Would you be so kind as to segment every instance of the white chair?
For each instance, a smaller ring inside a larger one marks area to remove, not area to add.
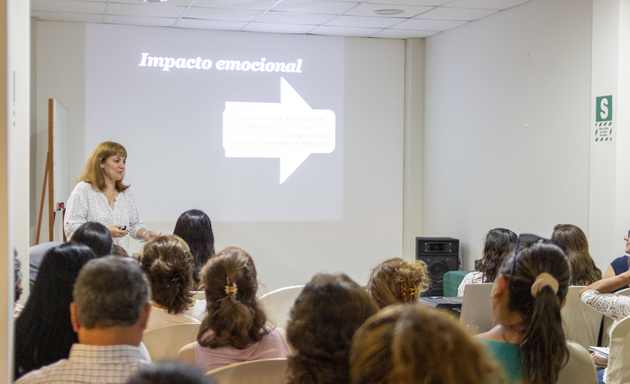
[[[195,357],[195,347],[197,343],[196,341],[190,343],[183,346],[179,351],[177,355],[177,360],[185,362],[191,365],[195,365],[196,360]]]
[[[286,377],[286,373],[288,365],[285,358],[271,359],[258,360],[234,364],[212,370],[206,374],[211,377],[219,384],[282,384],[287,383]]]
[[[197,334],[199,330],[200,324],[175,324],[146,331],[143,335],[143,341],[147,349],[152,360],[155,361],[166,359],[177,359],[178,353],[183,346],[197,340]]]
[[[205,291],[192,291],[193,295],[193,298],[197,300],[206,300],[206,298]]]
[[[267,316],[267,323],[280,328],[286,328],[289,318],[290,311],[293,306],[295,301],[303,289],[305,285],[299,285],[297,286],[293,286],[281,288],[268,293],[262,296],[258,301],[262,306]]]
[[[630,359],[630,316],[619,321],[611,327],[610,338],[610,351],[607,369],[605,379],[606,384],[623,384],[630,383],[630,369],[628,369],[627,364]]]
[[[580,300],[580,291],[585,287],[581,286],[570,286],[568,292],[565,304],[561,311],[564,332],[566,340],[575,342],[587,350],[592,346],[597,345],[599,333],[603,317],[603,315]]]
[[[465,286],[464,296],[462,301],[462,305],[460,319],[460,324],[465,327],[474,328],[475,333],[482,333],[490,330],[493,325],[492,314],[490,302],[490,297],[493,283],[484,283],[482,284],[469,284]]]

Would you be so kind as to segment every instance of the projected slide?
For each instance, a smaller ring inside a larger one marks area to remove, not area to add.
[[[106,140],[119,141],[129,152],[125,181],[131,184],[144,221],[157,222],[174,222],[182,211],[192,208],[204,209],[214,221],[310,221],[342,219],[343,153],[343,38],[167,29],[88,24],[86,28],[86,158],[97,144]]]

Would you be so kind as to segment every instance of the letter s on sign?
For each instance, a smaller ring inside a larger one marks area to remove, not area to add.
[[[600,115],[601,119],[605,120],[608,116],[609,111],[607,105],[608,107],[608,102],[607,98],[602,98],[600,105],[601,110]]]

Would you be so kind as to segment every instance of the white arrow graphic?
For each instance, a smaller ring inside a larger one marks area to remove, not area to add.
[[[257,158],[280,158],[280,180],[281,184],[301,165],[311,153],[331,153],[335,148],[335,131],[336,125],[334,112],[330,110],[313,110],[291,86],[285,79],[281,77],[281,103],[233,102],[226,102],[226,107],[223,114],[223,145],[226,157]]]

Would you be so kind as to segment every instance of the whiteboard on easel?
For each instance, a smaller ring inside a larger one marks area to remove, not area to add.
[[[52,98],[52,120],[53,124],[52,129],[52,137],[53,183],[53,194],[54,210],[59,211],[65,207],[69,194],[69,149],[68,138],[69,116],[68,110],[59,102]]]

